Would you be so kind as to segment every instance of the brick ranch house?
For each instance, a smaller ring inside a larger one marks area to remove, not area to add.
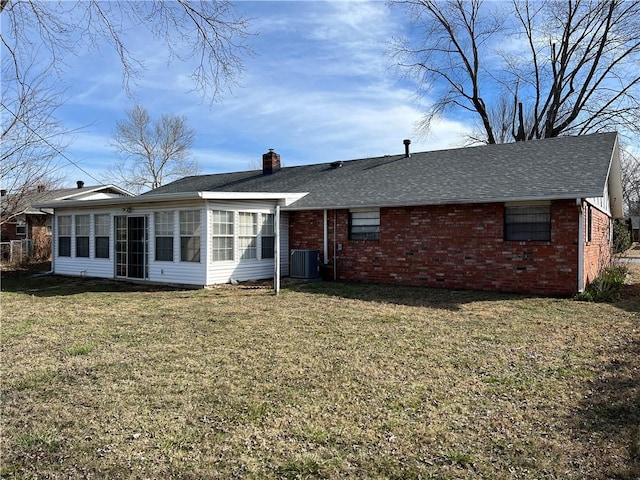
[[[133,198],[47,205],[55,209],[57,249],[54,258],[55,273],[138,279],[203,286],[231,281],[288,276],[292,250],[318,250],[321,264],[334,279],[464,289],[473,289],[571,296],[586,287],[611,260],[613,219],[623,216],[618,143],[615,132],[573,137],[563,137],[516,143],[411,153],[406,140],[404,154],[283,168],[274,150],[263,155],[263,170],[187,177]]]
[[[76,188],[49,189],[44,185],[36,185],[33,189],[24,191],[18,194],[4,190],[0,191],[0,205],[2,222],[0,224],[0,236],[3,247],[10,247],[2,249],[3,259],[8,261],[12,242],[24,242],[28,247],[28,256],[32,256],[40,260],[48,260],[51,256],[51,243],[53,211],[36,207],[36,204],[54,201],[82,200],[108,198],[132,195],[130,193],[114,185],[107,185],[85,186],[84,181],[76,181]]]

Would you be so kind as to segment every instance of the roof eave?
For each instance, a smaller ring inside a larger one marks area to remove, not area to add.
[[[493,203],[522,202],[545,201],[568,200],[574,200],[577,198],[583,198],[602,197],[602,192],[598,193],[569,193],[560,195],[542,196],[514,197],[496,197],[476,199],[455,199],[429,200],[410,202],[383,202],[364,204],[341,204],[314,206],[295,206],[295,204],[289,207],[283,208],[283,210],[290,211],[319,210],[329,210],[359,208],[384,208],[426,206],[451,205],[476,204]]]
[[[204,192],[187,192],[160,194],[145,196],[127,197],[123,197],[89,200],[62,200],[35,205],[39,208],[89,208],[160,203],[195,200],[270,200],[279,201],[285,206],[297,201],[308,194],[307,192],[295,193],[297,192],[223,192],[208,191]]]

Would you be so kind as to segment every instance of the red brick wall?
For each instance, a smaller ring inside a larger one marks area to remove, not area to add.
[[[337,262],[339,279],[450,288],[528,292],[555,295],[571,295],[577,292],[577,232],[578,210],[574,201],[558,201],[551,204],[552,237],[550,242],[504,242],[503,237],[503,219],[504,205],[500,203],[489,204],[382,208],[380,216],[380,241],[348,241],[348,210],[329,211],[329,263],[333,258],[334,224],[335,228],[335,244],[343,244]],[[290,248],[319,249],[323,263],[323,211],[318,211],[290,212]]]
[[[590,207],[592,220],[591,237],[591,241],[587,242],[588,228],[589,207],[583,203],[584,246],[584,274],[585,286],[589,284],[595,278],[610,264],[611,260],[610,227],[609,217],[594,207]]]

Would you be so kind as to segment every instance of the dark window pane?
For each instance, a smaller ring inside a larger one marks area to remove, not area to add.
[[[71,238],[69,237],[59,237],[58,242],[58,255],[61,257],[70,257],[71,255]]]
[[[173,237],[155,237],[155,257],[156,261],[173,261]]]
[[[275,247],[274,237],[263,236],[261,245],[262,249],[262,259],[269,259],[274,258],[274,245]]]
[[[192,237],[181,237],[181,261],[188,262],[200,262],[200,236],[194,236]]]
[[[95,258],[109,258],[109,237],[95,237]]]
[[[89,257],[89,237],[76,237],[76,257]]]

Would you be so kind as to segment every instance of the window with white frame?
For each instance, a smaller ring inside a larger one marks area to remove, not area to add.
[[[275,233],[274,214],[264,213],[261,216],[261,259],[273,259],[275,255]]]
[[[72,225],[72,218],[69,214],[69,216],[59,216],[57,219],[58,226],[57,230],[58,240],[58,257],[71,257],[71,247]]]
[[[181,261],[186,262],[200,262],[200,252],[201,214],[200,210],[187,210],[185,211],[180,211],[179,217],[180,219],[180,243]]]
[[[95,258],[109,258],[110,223],[110,214],[94,214],[94,233],[95,237],[94,241],[95,253]]]
[[[76,251],[76,257],[89,257],[90,222],[90,215],[76,215],[75,218]]]
[[[228,211],[214,210],[212,213],[212,261],[234,261],[234,211]]]
[[[160,212],[155,212],[154,217],[155,241],[155,261],[174,261],[174,211],[162,211]]]
[[[505,205],[504,216],[504,240],[509,241],[551,241],[551,223],[550,204],[543,205]]]
[[[349,240],[379,240],[380,236],[380,209],[369,209],[367,210],[351,210],[349,213]]]
[[[238,244],[241,260],[256,259],[257,257],[257,236],[258,230],[257,217],[258,217],[257,213],[243,212],[239,212]]]

